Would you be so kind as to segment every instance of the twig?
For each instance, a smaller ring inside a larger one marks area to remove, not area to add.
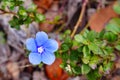
[[[30,64],[22,66],[19,67],[20,69],[32,66],[33,65]]]
[[[82,6],[82,9],[78,20],[75,26],[74,25],[74,29],[71,35],[71,38],[73,38],[79,26],[82,21],[83,16],[86,8],[86,6],[88,2],[88,0],[85,0]]]
[[[0,11],[3,13],[0,13],[0,15],[3,14],[11,14],[16,15],[16,13],[9,11],[11,12],[7,11],[6,11],[2,9],[0,9]]]

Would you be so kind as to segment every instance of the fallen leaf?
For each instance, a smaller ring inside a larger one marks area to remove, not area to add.
[[[66,72],[63,72],[62,76],[61,76],[60,80],[67,80],[69,76]]]
[[[62,75],[62,70],[59,66],[62,62],[62,60],[60,59],[56,59],[54,63],[51,65],[46,65],[45,67],[46,73],[49,79],[52,80],[62,80],[60,79]]]
[[[8,62],[7,65],[7,69],[9,73],[10,73],[13,78],[13,80],[18,80],[19,78],[20,71],[19,68],[18,64],[15,62]]]
[[[54,26],[53,24],[50,24],[46,22],[42,23],[40,23],[39,26],[39,28],[41,31],[50,32],[53,30]]]
[[[50,22],[53,22],[55,17],[58,15],[59,15],[58,10],[58,4],[56,3],[54,3],[49,10],[50,11],[48,11],[43,15],[45,15],[47,20],[44,22],[39,24],[39,29],[46,32],[51,32],[53,29],[55,25],[56,24],[50,24]]]
[[[113,80],[120,80],[120,76],[116,76],[111,79]]]
[[[89,24],[91,29],[96,31],[99,32],[103,29],[109,20],[114,17],[118,17],[118,14],[115,13],[112,8],[114,6],[112,5],[109,6],[105,8],[101,9],[91,16],[90,21],[89,19]]]
[[[33,74],[33,80],[47,80],[46,76],[45,76],[44,72],[40,71],[42,72],[36,71],[34,71]]]
[[[38,11],[42,13],[49,9],[53,2],[53,0],[34,0],[34,2],[38,7]]]
[[[119,58],[115,64],[115,68],[117,68],[115,69],[120,68],[120,60]]]

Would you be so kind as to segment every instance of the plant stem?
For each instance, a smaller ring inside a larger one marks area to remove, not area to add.
[[[79,26],[82,21],[82,17],[83,18],[86,7],[86,6],[88,2],[88,0],[85,0],[82,6],[82,9],[78,20],[75,26],[74,25],[74,29],[71,35],[71,38],[73,38]]]
[[[0,13],[0,15],[3,14],[11,14],[16,15],[16,13],[9,11],[11,12],[7,11],[6,11],[2,9],[0,9],[0,11],[3,13]]]
[[[21,66],[19,67],[20,69],[25,68],[33,65],[29,64],[27,65]]]

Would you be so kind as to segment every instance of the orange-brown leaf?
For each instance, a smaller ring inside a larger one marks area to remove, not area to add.
[[[48,10],[48,8],[52,5],[53,1],[54,0],[34,0],[34,3],[38,6],[38,10],[41,12],[45,12],[43,11]]]
[[[99,32],[104,28],[107,23],[111,18],[119,16],[113,11],[112,6],[114,5],[111,5],[107,7],[99,10],[99,11],[92,15],[89,21],[90,27],[91,29],[96,31]]]
[[[54,63],[51,65],[46,65],[45,67],[46,73],[49,79],[52,80],[60,80],[60,79],[62,75],[62,70],[59,66],[62,62],[62,60],[60,59],[56,59]]]

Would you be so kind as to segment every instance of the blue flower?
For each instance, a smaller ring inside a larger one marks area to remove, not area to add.
[[[30,38],[26,40],[26,48],[32,52],[29,54],[29,60],[31,64],[36,65],[41,63],[42,62],[46,64],[50,65],[55,61],[55,57],[54,52],[58,49],[58,45],[57,41],[52,39],[48,39],[48,36],[45,32],[41,31],[42,32],[38,32],[36,35],[36,38]]]

